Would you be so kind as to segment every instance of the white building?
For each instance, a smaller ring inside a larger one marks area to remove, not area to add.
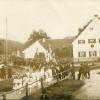
[[[45,57],[48,58],[47,56],[51,55],[50,54],[40,43],[40,41],[36,41],[38,42],[33,43],[23,51],[24,57],[27,58],[31,58],[31,59],[35,57],[36,54],[40,53],[44,53]]]
[[[40,53],[44,53],[46,60],[48,61],[54,58],[54,54],[55,56],[54,52],[56,49],[60,49],[64,47],[69,47],[67,48],[72,47],[72,43],[73,39],[41,39],[39,40],[34,43],[31,42],[27,47],[26,45],[26,47],[23,51],[25,59],[26,58],[31,58],[31,59],[35,57],[35,55]]]
[[[73,43],[73,57],[74,61],[86,61],[97,60],[95,59],[100,58],[100,17],[96,17],[90,21],[85,28],[80,34],[73,42],[72,45]]]

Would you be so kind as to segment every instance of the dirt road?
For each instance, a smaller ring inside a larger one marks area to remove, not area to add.
[[[100,100],[100,74],[96,74],[99,72],[100,72],[100,69],[96,70],[92,70],[91,73],[91,78],[90,79],[86,79],[84,80],[85,84],[86,85],[84,85],[78,90],[74,93],[76,99],[86,99],[84,100],[88,99],[90,100],[90,99],[94,100],[92,99],[99,99]]]

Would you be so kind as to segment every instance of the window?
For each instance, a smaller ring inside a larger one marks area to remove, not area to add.
[[[94,44],[91,44],[91,48],[94,48]]]
[[[85,40],[78,40],[78,44],[85,44]]]
[[[100,40],[99,38],[99,42],[100,44]]]
[[[45,54],[41,52],[37,53],[35,55],[36,58],[45,58]]]
[[[99,58],[100,56],[100,50],[99,52]]]
[[[89,57],[96,57],[97,56],[97,52],[95,51],[89,51]]]
[[[90,27],[90,30],[93,30],[93,27]]]
[[[80,52],[78,52],[78,56],[81,57],[86,57],[86,52],[82,51]]]
[[[88,43],[96,43],[96,39],[88,39]]]

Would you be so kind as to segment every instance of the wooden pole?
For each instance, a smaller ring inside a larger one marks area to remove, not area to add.
[[[43,78],[40,79],[41,85],[41,92],[44,88],[43,81]]]
[[[28,83],[26,83],[26,88],[25,86],[26,92],[26,97],[28,97]]]
[[[7,21],[7,15],[6,18],[6,37],[5,50],[5,54],[6,66],[8,63],[8,37],[7,26],[8,28]]]
[[[4,62],[5,60],[5,65],[7,66],[7,70],[8,68],[7,64],[8,66],[8,40],[7,27],[7,17],[6,15],[5,22],[5,31],[6,29],[5,34],[5,46],[4,44],[5,48],[4,52],[5,50],[4,58],[5,56]],[[8,77],[8,73],[6,69],[6,80]]]
[[[3,100],[6,100],[6,94],[3,94]]]
[[[58,72],[56,76],[57,80],[57,85],[59,82],[59,74]]]

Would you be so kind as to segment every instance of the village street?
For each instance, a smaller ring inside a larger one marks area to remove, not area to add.
[[[74,93],[75,98],[80,100],[81,99],[87,100],[86,99],[90,100],[91,98],[91,100],[96,99],[100,99],[100,74],[96,74],[99,72],[100,72],[100,69],[96,70],[91,71],[91,75],[90,79],[86,79],[84,80],[85,84],[86,85],[84,85],[78,90]]]
[[[78,100],[82,99],[86,100],[87,99],[91,100],[89,99],[100,99],[100,84],[99,86],[100,82],[100,69],[95,69],[97,70],[93,70],[91,71],[91,75],[90,79],[83,79],[83,80],[85,83],[81,88],[75,91],[72,95],[74,95],[76,99],[80,99]],[[25,93],[19,94],[18,92],[14,92],[12,93],[7,95],[7,100],[9,98],[10,99],[15,98],[19,99],[23,97],[24,95],[25,97]],[[1,97],[0,97],[1,100],[3,98]],[[77,72],[76,75],[77,77]],[[99,71],[99,75],[98,73]]]

